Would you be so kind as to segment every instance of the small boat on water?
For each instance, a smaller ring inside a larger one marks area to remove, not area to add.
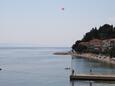
[[[68,67],[66,68],[64,69],[66,70],[70,70],[72,68]]]

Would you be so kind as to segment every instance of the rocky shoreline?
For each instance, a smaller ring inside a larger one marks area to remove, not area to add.
[[[88,59],[90,59],[102,62],[104,63],[113,64],[115,65],[115,58],[111,58],[108,56],[98,54],[88,53],[82,53],[82,54],[70,52],[57,52],[53,54],[56,55],[69,55],[83,58]]]
[[[78,56],[83,58],[90,59],[102,62],[104,63],[113,64],[115,65],[115,58],[111,58],[108,56],[96,54],[89,53],[85,53],[83,54],[74,54],[72,55]]]

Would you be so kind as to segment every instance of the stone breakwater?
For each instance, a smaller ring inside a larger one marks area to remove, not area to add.
[[[56,55],[70,55],[70,53],[66,52],[57,52],[52,54]]]

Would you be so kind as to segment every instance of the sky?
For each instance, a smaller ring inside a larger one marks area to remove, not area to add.
[[[51,47],[49,46],[62,47],[71,47],[73,43],[77,40],[81,40],[85,33],[91,30],[91,28],[95,27],[99,27],[106,23],[109,24],[113,24],[115,27],[115,0],[0,0],[0,44],[13,44],[22,44],[44,46]],[[64,10],[61,9],[64,8]]]

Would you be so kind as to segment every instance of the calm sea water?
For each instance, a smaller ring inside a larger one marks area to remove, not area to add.
[[[29,48],[25,47],[20,48],[12,47],[14,48],[9,47],[11,48],[0,48],[0,68],[2,68],[2,71],[0,71],[0,86],[91,86],[90,82],[92,82],[92,86],[115,86],[115,82],[109,82],[111,81],[106,82],[102,82],[86,81],[78,81],[70,82],[69,77],[70,73],[71,75],[71,70],[65,70],[65,68],[69,67],[75,70],[77,74],[78,73],[89,73],[90,68],[96,73],[110,73],[114,74],[115,72],[115,67],[111,65],[107,65],[97,62],[84,59],[77,57],[79,58],[68,56],[57,56],[52,54],[52,53],[60,51],[68,51],[71,49],[69,48],[44,48],[36,47],[38,48],[33,47]]]

